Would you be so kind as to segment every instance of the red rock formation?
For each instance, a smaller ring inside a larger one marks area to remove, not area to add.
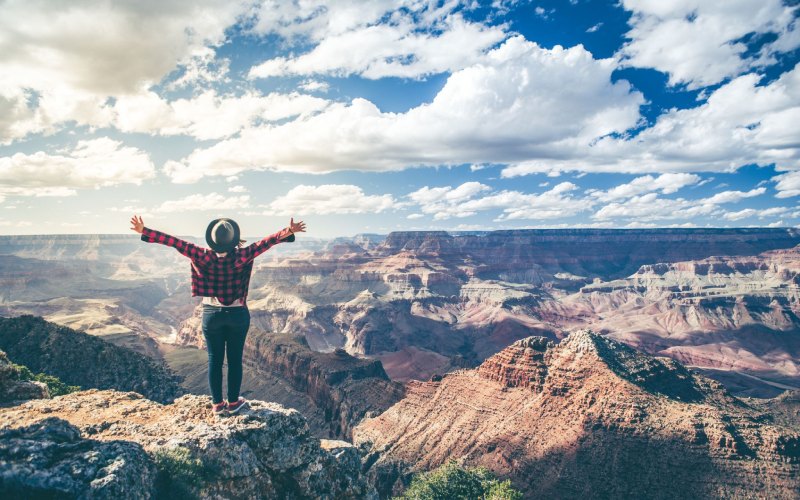
[[[624,497],[751,497],[795,498],[800,484],[800,434],[795,430],[770,422],[770,415],[729,395],[718,383],[692,373],[672,360],[643,355],[620,343],[589,332],[575,332],[557,346],[540,337],[520,341],[485,361],[478,369],[452,372],[436,382],[410,382],[404,399],[376,418],[366,420],[354,430],[355,443],[370,443],[372,450],[380,455],[371,472],[380,479],[384,495],[409,471],[430,469],[454,457],[470,465],[484,465],[501,476],[510,478],[529,498]]]

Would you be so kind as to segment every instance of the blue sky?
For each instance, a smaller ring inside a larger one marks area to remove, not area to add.
[[[142,214],[148,226],[183,235],[201,235],[210,219],[223,215],[237,219],[248,236],[273,232],[293,217],[306,219],[311,235],[321,237],[420,229],[470,230],[552,227],[791,226],[800,224],[800,87],[798,2],[782,0],[691,1],[622,0],[504,1],[195,1],[11,1],[0,6],[0,233],[127,233],[129,215]]]

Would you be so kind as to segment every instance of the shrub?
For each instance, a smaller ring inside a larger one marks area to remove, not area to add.
[[[206,471],[204,465],[199,459],[192,457],[190,451],[185,448],[179,448],[157,450],[154,455],[154,459],[158,472],[156,487],[159,498],[183,499],[197,498],[198,486],[206,477]]]
[[[35,381],[43,383],[47,385],[50,396],[53,397],[67,394],[81,390],[80,386],[71,386],[66,384],[58,378],[53,376],[42,373],[34,374],[27,366],[12,364],[13,367],[16,372],[17,379],[23,381]]]
[[[520,500],[522,497],[522,493],[512,487],[510,480],[506,480],[501,482],[496,481],[490,486],[485,495],[487,500]]]
[[[464,468],[458,465],[456,461],[452,460],[432,471],[417,474],[412,481],[410,486],[399,499],[404,500],[518,500],[522,498],[522,494],[511,486],[510,480],[500,481],[487,469],[483,467],[471,468]]]

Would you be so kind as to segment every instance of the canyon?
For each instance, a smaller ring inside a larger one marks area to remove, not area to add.
[[[800,233],[793,229],[743,228],[736,229],[568,230],[528,230],[456,233],[438,232],[395,232],[387,236],[363,235],[326,241],[302,237],[295,243],[276,246],[256,261],[248,299],[254,331],[300,337],[311,352],[331,353],[340,348],[355,357],[380,360],[387,375],[394,381],[423,380],[457,369],[473,367],[516,340],[537,334],[558,341],[574,329],[588,327],[649,353],[673,357],[727,384],[736,394],[770,396],[800,386],[797,299]],[[141,242],[134,235],[0,236],[0,315],[35,314],[173,364],[188,379],[198,379],[202,356],[193,356],[189,349],[199,345],[199,301],[188,296],[189,262],[172,249]],[[254,365],[269,366],[251,356]]]
[[[224,434],[259,457],[268,453],[246,439],[261,420],[279,419],[287,435],[271,436],[312,452],[290,469],[243,469],[234,476],[263,491],[346,496],[387,496],[401,492],[413,474],[455,459],[464,464],[485,466],[523,491],[526,498],[635,495],[754,496],[762,489],[774,497],[791,498],[798,488],[800,353],[799,331],[800,233],[793,229],[745,229],[537,230],[454,233],[407,232],[280,244],[256,260],[248,300],[252,321],[245,348],[242,394],[255,402],[252,412],[221,426],[208,420],[207,373],[199,300],[189,294],[189,262],[172,249],[143,243],[135,237],[106,235],[0,237],[0,346],[12,360],[89,390],[0,410],[0,426],[7,441],[31,447],[33,462],[79,464],[79,457],[39,455],[36,449],[95,449],[112,467],[112,453],[122,453],[138,473],[117,476],[126,492],[141,477],[152,496],[155,453],[169,444],[166,421],[186,417],[179,441],[195,460],[242,468],[233,455],[220,458],[203,445]],[[11,385],[2,394],[46,398],[47,393],[35,384]],[[219,477],[202,487],[203,497],[227,493],[233,477]],[[99,470],[95,479],[72,478],[72,489],[97,481],[117,486]],[[32,488],[19,468],[13,488]],[[345,476],[347,485],[329,485],[330,474]],[[162,407],[127,391],[134,391],[166,404]],[[330,438],[355,441],[360,450]]]
[[[483,362],[477,369],[453,371],[434,381],[408,383],[406,397],[383,414],[363,421],[354,431],[354,442],[373,451],[371,476],[384,497],[402,490],[410,472],[431,469],[453,459],[470,466],[483,466],[510,480],[529,498],[741,498],[763,496],[774,498],[795,498],[800,485],[800,423],[795,418],[789,426],[760,406],[731,396],[720,383],[691,372],[674,360],[643,355],[624,344],[586,330],[575,331],[557,345],[542,336],[519,340]]]

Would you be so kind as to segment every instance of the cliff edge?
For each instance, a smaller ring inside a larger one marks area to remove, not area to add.
[[[375,492],[362,477],[359,451],[348,443],[315,439],[310,433],[304,417],[299,413],[276,404],[254,401],[238,415],[218,419],[210,413],[210,398],[192,395],[184,396],[165,406],[134,393],[89,390],[47,400],[33,400],[16,407],[0,410],[0,497],[107,498],[144,498],[187,496],[201,498],[376,498]]]

